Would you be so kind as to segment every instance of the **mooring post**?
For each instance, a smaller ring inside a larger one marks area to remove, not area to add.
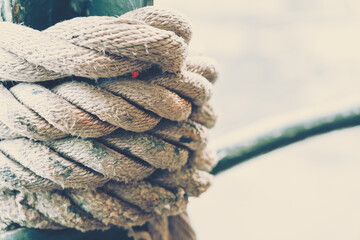
[[[153,5],[153,0],[0,0],[0,21],[6,21],[25,25],[35,29],[42,30],[47,28],[59,22],[76,17],[85,16],[118,16],[135,9],[146,6]],[[94,231],[83,233],[79,231],[70,229],[66,230],[51,230],[21,229],[13,230],[8,232],[0,233],[0,240],[40,240],[44,239],[61,240],[83,240],[132,239],[127,237],[127,232],[120,228],[114,228],[107,231]]]
[[[153,0],[0,0],[0,21],[7,21],[17,23],[21,23],[34,29],[43,30],[61,21],[81,16],[118,16],[134,9],[146,6],[153,5]]]

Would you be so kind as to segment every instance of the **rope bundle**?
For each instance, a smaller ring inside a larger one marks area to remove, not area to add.
[[[129,227],[144,225],[140,230],[131,231],[137,237],[148,234],[146,239],[157,239],[156,222],[165,221],[170,228],[171,222],[181,222],[188,233],[191,229],[183,212],[186,208],[188,195],[198,196],[209,187],[211,177],[207,172],[212,166],[214,157],[205,148],[207,140],[207,129],[214,125],[216,117],[208,101],[212,94],[212,84],[217,78],[216,65],[207,58],[199,56],[187,57],[187,46],[191,36],[191,26],[185,18],[172,11],[147,7],[130,12],[120,17],[97,17],[77,18],[59,23],[41,32],[19,25],[8,23],[0,23],[0,60],[0,78],[4,83],[0,89],[0,229],[9,229],[16,226],[51,229],[74,228],[84,231],[96,229],[107,229],[113,226]],[[133,71],[140,71],[140,76],[134,79],[129,76]],[[166,233],[162,239],[175,239],[174,234]],[[178,217],[167,218],[178,213]]]

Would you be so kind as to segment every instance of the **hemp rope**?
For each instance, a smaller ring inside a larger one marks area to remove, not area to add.
[[[188,233],[192,231],[183,212],[186,208],[188,195],[198,196],[209,187],[211,176],[207,173],[213,165],[214,156],[205,149],[207,141],[207,129],[214,125],[216,116],[208,101],[212,94],[212,84],[217,78],[216,64],[207,58],[200,56],[187,57],[187,45],[191,38],[191,26],[186,18],[170,10],[148,7],[135,10],[119,17],[97,17],[77,18],[59,23],[41,32],[24,26],[0,22],[0,59],[7,59],[0,64],[0,95],[0,229],[10,229],[15,226],[51,229],[74,228],[83,231],[121,226],[128,228],[145,224],[142,230],[131,231],[137,239],[141,234],[151,236],[143,239],[156,239],[155,222],[166,219],[168,228],[178,232],[171,222],[181,222]],[[140,71],[140,76],[134,80],[128,75],[135,71]],[[176,239],[171,235],[160,239]],[[166,218],[177,213],[178,217]]]

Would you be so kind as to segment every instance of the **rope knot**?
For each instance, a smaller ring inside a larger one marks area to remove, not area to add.
[[[143,225],[142,229],[152,229],[155,222],[168,221],[164,226],[170,227],[170,222],[187,221],[184,214],[189,196],[198,196],[209,187],[211,176],[207,173],[211,168],[214,158],[206,149],[208,129],[214,125],[216,118],[214,111],[208,103],[213,91],[212,83],[217,79],[216,64],[205,57],[187,56],[187,49],[191,36],[191,25],[183,16],[168,10],[146,7],[128,13],[120,17],[95,17],[77,18],[59,23],[41,32],[24,26],[4,22],[0,22],[0,58],[7,60],[0,63],[0,147],[0,227],[7,230],[16,224],[22,227],[51,229],[74,228],[84,231],[120,226],[128,228]],[[135,234],[148,234],[155,239],[157,233],[131,232]]]

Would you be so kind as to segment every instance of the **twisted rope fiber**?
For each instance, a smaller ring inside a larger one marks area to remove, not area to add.
[[[181,223],[190,235],[191,229],[184,213],[167,221],[167,216],[180,214],[186,209],[188,195],[198,196],[209,187],[211,176],[207,173],[213,165],[214,156],[205,149],[207,138],[207,129],[214,125],[216,116],[208,101],[212,94],[212,84],[217,78],[216,64],[204,56],[187,57],[187,45],[191,37],[191,26],[183,16],[168,10],[147,7],[130,12],[120,17],[98,17],[78,18],[62,22],[41,32],[19,25],[0,22],[0,59],[7,59],[0,62],[0,78],[6,85],[0,85],[0,209],[0,229],[9,229],[17,224],[23,227],[53,229],[74,228],[84,231],[120,226],[127,227],[145,225],[140,231],[132,231],[134,237],[146,235],[146,239],[156,239],[155,222],[166,219],[169,233],[171,222]],[[143,72],[139,79],[132,79],[125,75],[135,71]],[[166,236],[165,230],[163,239],[170,239],[174,234]]]

